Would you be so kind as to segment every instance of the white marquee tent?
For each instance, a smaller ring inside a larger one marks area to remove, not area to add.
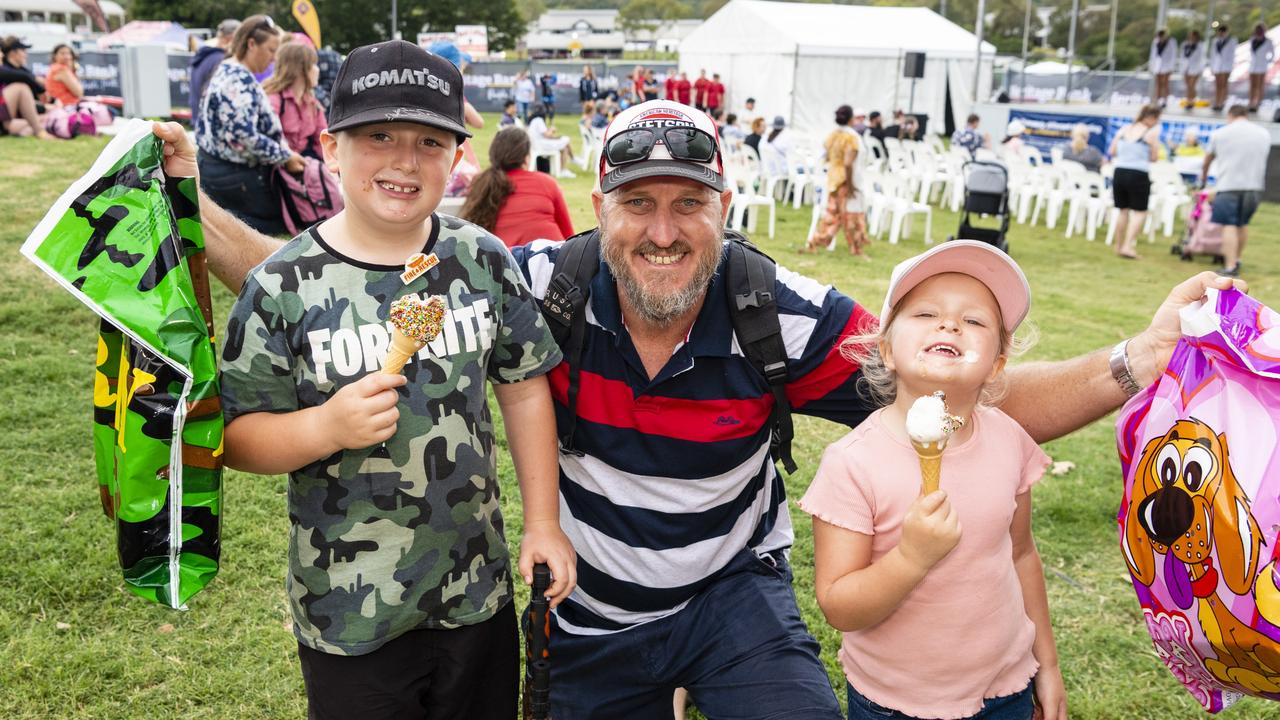
[[[843,103],[888,114],[895,108],[909,109],[912,80],[902,78],[905,52],[926,52],[925,76],[915,83],[914,112],[928,114],[930,132],[942,132],[948,88],[954,117],[961,125],[973,104],[977,36],[926,8],[855,6],[745,0],[732,0],[684,39],[680,46],[680,69],[694,80],[701,69],[719,73],[727,89],[729,109],[740,108],[747,97],[757,98],[757,108],[770,117],[781,115],[800,130],[817,133],[831,126],[834,109]],[[984,100],[990,93],[994,46],[984,42],[979,97]]]

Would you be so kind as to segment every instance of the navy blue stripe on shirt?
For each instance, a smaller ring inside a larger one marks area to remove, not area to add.
[[[659,550],[683,547],[712,538],[725,536],[758,496],[768,474],[768,466],[762,466],[757,474],[742,486],[742,490],[728,502],[700,512],[671,513],[630,506],[616,505],[607,498],[583,488],[561,471],[560,478],[561,495],[575,521],[587,524],[601,534],[624,543],[632,547]]]
[[[710,583],[721,568],[708,568],[709,574],[694,583],[671,588],[657,587],[631,582],[610,576],[596,568],[579,556],[577,562],[577,586],[593,598],[608,604],[634,612],[660,612],[678,606],[691,598]]]

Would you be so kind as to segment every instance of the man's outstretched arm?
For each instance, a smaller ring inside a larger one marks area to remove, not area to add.
[[[1112,348],[1108,347],[1065,361],[1020,364],[1008,370],[1009,393],[1000,408],[1020,423],[1037,442],[1052,440],[1079,429],[1121,406],[1129,397],[1112,375],[1109,361]],[[1243,281],[1219,276],[1211,272],[1203,272],[1175,286],[1157,310],[1149,326],[1128,341],[1127,351],[1129,364],[1136,382],[1141,388],[1154,383],[1167,366],[1181,332],[1178,310],[1202,298],[1208,288],[1228,289],[1233,286],[1248,291]]]
[[[206,257],[209,268],[218,279],[237,294],[250,271],[282,246],[282,241],[259,233],[216,204],[199,190],[202,227],[206,242]],[[197,177],[196,149],[180,124],[170,122],[153,124],[153,133],[164,141],[164,172],[170,177]]]

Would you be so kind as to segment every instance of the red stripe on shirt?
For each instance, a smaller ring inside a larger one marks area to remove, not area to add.
[[[753,436],[768,420],[774,402],[769,395],[748,399],[695,400],[643,395],[636,397],[628,384],[585,371],[580,371],[577,416],[589,422],[637,431],[649,435],[668,437],[695,442],[716,442]],[[549,375],[553,396],[558,403],[567,407],[569,378],[568,363],[561,363]]]
[[[821,398],[841,386],[858,370],[858,366],[840,354],[840,345],[844,338],[853,334],[868,332],[874,325],[876,318],[864,310],[861,305],[856,305],[849,319],[823,360],[815,369],[796,381],[788,384],[786,389],[787,397],[793,408],[798,408],[811,401]]]

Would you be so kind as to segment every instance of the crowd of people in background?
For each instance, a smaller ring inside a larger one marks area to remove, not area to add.
[[[1137,239],[1147,220],[1152,194],[1151,170],[1153,163],[1173,158],[1192,160],[1200,189],[1206,187],[1212,166],[1216,173],[1213,191],[1211,223],[1223,226],[1222,253],[1224,264],[1218,273],[1234,277],[1240,274],[1240,258],[1247,240],[1246,228],[1261,200],[1271,142],[1268,130],[1248,120],[1249,108],[1241,103],[1227,109],[1227,124],[1212,131],[1204,141],[1192,130],[1184,133],[1179,144],[1173,147],[1162,138],[1162,107],[1154,102],[1140,108],[1133,121],[1116,131],[1105,153],[1091,142],[1092,130],[1081,122],[1071,128],[1069,143],[1062,147],[1062,160],[1079,163],[1085,171],[1099,173],[1106,165],[1111,172],[1110,189],[1116,214],[1114,251],[1119,258],[1138,260]],[[965,149],[974,158],[1010,160],[1027,152],[1040,156],[1041,150],[1024,144],[1025,125],[1018,118],[1009,122],[1003,139],[997,142],[980,129],[981,117],[972,113],[951,138],[951,146]],[[868,132],[877,137],[875,125],[875,112]]]
[[[702,68],[692,80],[688,72],[637,66],[624,76],[600,76],[592,65],[584,65],[577,83],[578,128],[587,157],[575,154],[574,141],[556,129],[557,87],[564,84],[556,74],[525,69],[516,75],[498,121],[500,130],[516,129],[490,152],[490,165],[483,173],[469,142],[445,195],[466,196],[473,182],[481,192],[468,200],[463,212],[487,227],[531,223],[539,237],[564,238],[573,232],[550,178],[538,179],[533,169],[569,179],[573,163],[587,168],[589,138],[598,139],[615,116],[635,104],[662,98],[707,111],[724,143],[756,154],[762,174],[784,177],[795,162],[796,136],[782,115],[772,115],[751,96],[730,100],[720,73]],[[278,200],[278,173],[302,173],[306,158],[319,159],[332,87],[342,59],[333,49],[317,49],[304,34],[283,32],[266,14],[244,20],[226,19],[195,51],[190,64],[190,103],[203,185],[210,197],[229,206],[252,227],[267,233],[283,233]],[[1153,103],[1116,134],[1107,153],[1091,142],[1089,128],[1075,126],[1061,156],[1097,173],[1105,164],[1114,169],[1113,192],[1118,212],[1116,254],[1136,259],[1136,237],[1148,211],[1150,164],[1171,155],[1220,160],[1232,168],[1249,165],[1249,171],[1227,170],[1234,211],[1221,215],[1236,226],[1223,272],[1237,273],[1248,221],[1262,185],[1260,173],[1234,149],[1245,144],[1265,158],[1268,150],[1259,133],[1246,134],[1237,122],[1261,103],[1265,73],[1276,52],[1261,23],[1250,36],[1250,96],[1247,105],[1233,107],[1229,115],[1231,132],[1204,147],[1193,133],[1176,148],[1166,147],[1160,137],[1160,111],[1168,99],[1170,74],[1181,70],[1186,82],[1185,108],[1198,102],[1198,80],[1206,69],[1215,76],[1212,109],[1223,110],[1237,46],[1225,23],[1215,23],[1207,42],[1194,30],[1181,42],[1162,29],[1153,38],[1149,66],[1156,82]],[[919,118],[898,108],[889,113],[843,105],[836,112],[836,127],[822,144],[828,184],[823,218],[810,250],[844,232],[851,253],[865,255],[866,235],[856,163],[845,162],[876,142],[883,151],[886,139],[922,140],[924,132]],[[73,47],[55,46],[47,75],[38,78],[27,65],[29,45],[14,36],[0,40],[0,131],[14,135],[52,138],[45,128],[50,109],[82,103],[85,95]],[[980,128],[980,117],[973,113],[951,137],[951,144],[975,156],[984,149],[1006,156],[1024,153],[1026,127],[1015,119],[996,140]],[[437,51],[462,70],[471,59],[448,43]],[[467,103],[467,124],[481,128],[484,119]],[[510,231],[502,236],[515,245],[525,241],[526,233]]]

